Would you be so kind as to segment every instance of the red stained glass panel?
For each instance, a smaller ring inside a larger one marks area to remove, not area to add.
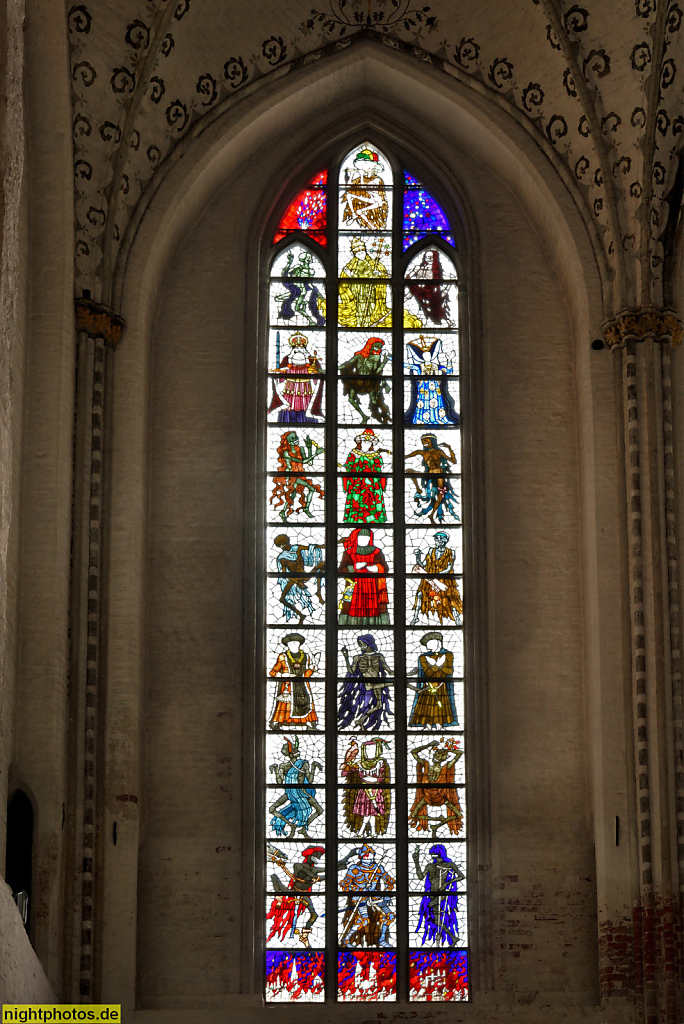
[[[316,175],[306,187],[297,195],[288,208],[281,220],[273,240],[275,244],[288,234],[298,230],[306,233],[322,246],[326,246],[327,210],[327,169]]]

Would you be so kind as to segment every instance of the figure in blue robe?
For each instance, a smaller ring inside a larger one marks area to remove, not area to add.
[[[346,646],[341,649],[347,668],[346,677],[341,689],[338,711],[338,726],[342,729],[352,726],[376,732],[383,724],[388,726],[390,706],[388,685],[384,681],[390,671],[383,654],[378,652],[376,640],[371,634],[356,637],[360,652],[351,662]]]

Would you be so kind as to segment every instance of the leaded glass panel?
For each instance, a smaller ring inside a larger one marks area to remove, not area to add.
[[[453,233],[444,209],[424,185],[368,140],[310,181],[286,210],[275,235],[268,294],[265,490],[264,643],[265,774],[264,919],[266,998],[269,1002],[461,1001],[468,998],[464,636],[464,525],[462,515],[458,292]]]

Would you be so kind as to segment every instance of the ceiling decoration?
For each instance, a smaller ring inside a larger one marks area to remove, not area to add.
[[[513,0],[416,3],[411,0],[320,0],[312,11],[309,0],[276,4],[252,0],[248,18],[239,4],[218,0],[120,0],[114,5],[88,0],[71,6],[68,13],[72,68],[77,290],[89,289],[94,298],[109,304],[116,258],[126,230],[158,171],[187,132],[247,86],[274,72],[282,74],[365,37],[400,50],[450,76],[466,76],[508,108],[560,162],[588,221],[594,226],[612,288],[607,315],[636,304],[663,305],[663,273],[682,187],[677,175],[684,139],[682,46],[683,18],[680,0],[619,0],[565,4],[555,0]]]

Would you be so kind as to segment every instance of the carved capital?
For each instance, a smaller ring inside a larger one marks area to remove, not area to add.
[[[121,339],[125,323],[124,319],[106,306],[86,297],[76,297],[75,304],[76,327],[78,331],[84,331],[92,338],[101,337],[107,345],[115,347]]]
[[[659,310],[653,307],[643,307],[635,310],[624,310],[603,325],[603,334],[605,342],[610,349],[622,347],[629,341],[642,342],[649,339],[662,343],[671,343],[674,347],[681,343],[684,333],[684,325],[673,310]]]

